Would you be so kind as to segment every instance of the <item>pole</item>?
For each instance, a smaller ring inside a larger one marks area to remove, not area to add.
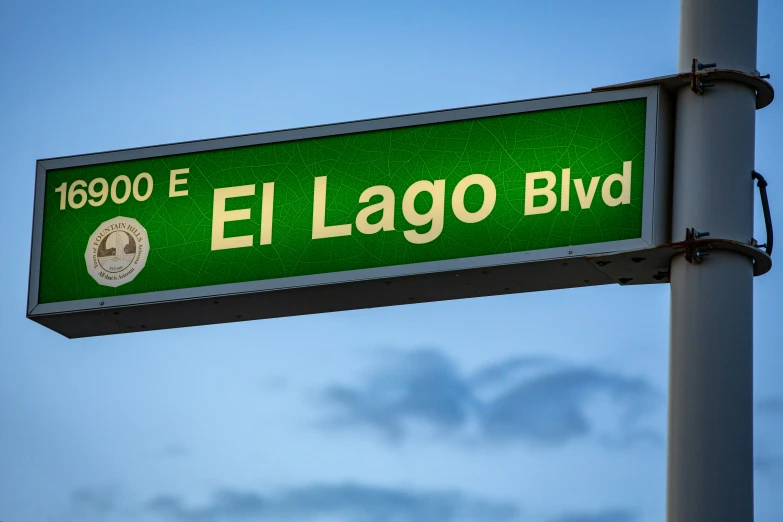
[[[715,250],[699,264],[689,264],[682,254],[671,261],[671,292],[669,420],[667,475],[667,522],[753,522],[753,411],[752,380],[753,272],[751,259],[737,253]],[[687,227],[710,233],[710,237],[749,242],[753,233],[753,180],[755,133],[755,91],[742,84],[721,80],[698,95],[685,86],[677,94],[673,196],[672,241],[684,240]],[[702,63],[716,63],[716,69],[731,69],[749,73],[756,70],[758,0],[682,0],[678,72],[690,72],[694,57]]]

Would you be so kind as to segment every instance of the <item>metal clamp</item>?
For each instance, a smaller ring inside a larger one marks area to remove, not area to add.
[[[770,211],[766,188],[768,184],[762,175],[753,169],[752,174],[752,179],[756,179],[760,194],[765,222],[766,234],[767,242],[762,245],[758,245],[758,247],[764,247],[767,255],[771,256],[772,252],[774,236],[773,233],[773,226]]]
[[[617,283],[625,285],[653,284],[670,282],[670,269],[674,256],[690,256],[690,262],[694,264],[710,262],[707,256],[721,251],[730,252],[752,259],[754,276],[760,276],[768,272],[772,266],[772,258],[752,242],[744,242],[709,237],[704,232],[688,229],[687,240],[634,251],[614,253],[601,253],[584,257],[600,271]]]
[[[705,256],[709,255],[709,251],[701,248],[706,245],[702,242],[696,242],[703,237],[707,237],[711,234],[708,232],[699,232],[692,228],[688,228],[686,231],[686,238],[682,245],[685,249],[685,260],[692,264],[700,264]]]
[[[692,228],[687,228],[685,241],[664,245],[658,248],[671,248],[676,253],[684,253],[687,261],[693,264],[699,264],[714,250],[721,250],[734,252],[748,257],[753,260],[754,276],[766,274],[771,268],[772,264],[771,258],[768,253],[760,250],[753,239],[746,243],[726,239],[708,238],[710,232],[699,232]]]
[[[724,81],[742,84],[754,89],[756,93],[756,108],[760,109],[769,105],[774,97],[774,90],[771,84],[767,81],[768,75],[760,75],[757,70],[750,73],[735,70],[714,68],[708,67],[715,64],[702,64],[702,69],[698,67],[699,63],[697,59],[691,71],[683,73],[613,85],[593,88],[592,91],[607,91],[654,85],[658,85],[675,94],[680,88],[690,85],[691,89],[695,88],[698,94],[702,94],[705,88],[712,86],[714,81]]]
[[[690,79],[690,87],[693,92],[700,95],[704,93],[704,88],[714,87],[715,83],[704,83],[700,77],[704,74],[700,74],[696,71],[701,71],[704,69],[713,68],[717,67],[717,63],[702,64],[695,58],[693,58]]]

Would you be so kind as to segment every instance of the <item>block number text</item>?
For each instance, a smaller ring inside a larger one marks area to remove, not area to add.
[[[94,207],[100,207],[110,198],[116,204],[125,203],[132,195],[135,200],[141,202],[146,200],[151,196],[153,189],[153,179],[149,173],[143,172],[134,177],[133,181],[126,175],[120,175],[114,178],[110,184],[105,178],[95,178],[88,183],[83,180],[76,180],[69,184],[65,181],[54,191],[60,195],[59,210],[64,210],[68,207],[75,209],[80,209],[88,203]]]

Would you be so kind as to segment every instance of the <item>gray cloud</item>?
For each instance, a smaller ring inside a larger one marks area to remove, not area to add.
[[[557,444],[591,433],[591,424],[586,412],[587,403],[597,395],[606,395],[621,407],[624,423],[630,427],[639,416],[648,410],[655,395],[650,385],[642,379],[634,379],[590,368],[574,367],[560,367],[545,373],[517,382],[505,392],[487,404],[484,409],[482,422],[486,435],[495,439],[522,439]]]
[[[780,447],[779,441],[783,439],[783,401],[782,397],[767,397],[756,402],[756,425],[754,447],[754,470],[771,480],[779,480],[779,474],[783,473],[783,456],[777,451]]]
[[[770,416],[783,418],[783,398],[779,397],[768,397],[757,401],[756,410],[759,414],[766,416]]]
[[[632,522],[637,519],[635,513],[631,511],[623,509],[613,509],[591,514],[577,513],[563,515],[552,520],[551,522]]]
[[[118,520],[125,520],[132,516],[123,505],[124,496],[119,488],[113,485],[101,485],[103,486],[84,487],[77,489],[71,493],[66,511],[61,520],[69,522],[108,522]]]
[[[587,413],[593,399],[604,397],[610,400],[620,428],[618,433],[601,435],[601,440],[610,446],[619,447],[641,441],[660,442],[660,436],[639,426],[639,421],[659,403],[658,393],[647,381],[589,367],[567,365],[544,357],[512,358],[483,368],[471,376],[464,376],[450,359],[437,350],[426,349],[396,354],[391,361],[372,372],[364,385],[358,387],[334,386],[324,391],[323,396],[333,410],[328,425],[372,427],[396,442],[406,437],[411,423],[423,423],[445,434],[459,434],[471,425],[475,425],[480,440],[499,442],[523,441],[550,444],[560,444],[593,433],[593,423]]]
[[[393,440],[398,440],[405,435],[405,421],[423,421],[434,427],[446,430],[453,430],[465,424],[471,410],[478,405],[469,386],[462,378],[453,363],[436,350],[419,350],[412,353],[393,356],[387,365],[373,373],[366,386],[360,389],[334,385],[323,393],[326,401],[335,407],[336,412],[329,423],[339,425],[366,425],[375,428]]]
[[[75,491],[71,497],[71,517],[74,521],[149,520],[176,522],[242,522],[251,520],[257,522],[432,522],[522,522],[521,511],[514,503],[478,498],[457,491],[413,490],[347,483],[335,485],[315,484],[303,487],[279,490],[265,494],[250,490],[225,489],[217,491],[208,502],[194,505],[177,495],[159,495],[140,505],[121,504],[115,487],[85,488]],[[635,522],[635,513],[626,509],[611,509],[593,513],[570,512],[554,518],[546,518],[546,522]]]
[[[180,458],[188,456],[189,454],[188,450],[182,445],[178,444],[170,444],[163,448],[162,452],[164,456],[174,458]]]
[[[783,469],[783,458],[766,453],[762,448],[754,458],[754,469],[763,474],[773,474]]]
[[[507,382],[508,379],[517,376],[522,372],[532,370],[543,367],[557,365],[556,361],[550,358],[537,356],[529,356],[527,357],[518,357],[507,359],[498,363],[492,364],[482,369],[475,373],[471,380],[474,385],[481,386],[489,386]]]
[[[146,507],[147,511],[175,522],[202,522],[246,520],[295,522],[317,520],[343,520],[347,522],[412,522],[427,521],[450,522],[501,522],[518,520],[518,509],[510,504],[473,499],[456,492],[421,492],[347,484],[336,486],[318,485],[284,491],[274,495],[265,496],[257,493],[228,490],[217,493],[209,504],[199,507],[189,507],[177,496],[160,496],[150,501]]]
[[[95,515],[100,516],[104,516],[116,510],[118,503],[118,489],[112,486],[104,486],[102,487],[87,487],[81,488],[73,492],[70,499],[71,508],[78,514],[90,516]]]

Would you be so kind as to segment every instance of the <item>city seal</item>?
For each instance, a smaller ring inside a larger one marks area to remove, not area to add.
[[[145,266],[150,247],[148,235],[144,227],[135,219],[119,216],[101,224],[90,237],[85,253],[86,268],[88,272],[98,284],[111,287],[118,287],[133,280]]]

